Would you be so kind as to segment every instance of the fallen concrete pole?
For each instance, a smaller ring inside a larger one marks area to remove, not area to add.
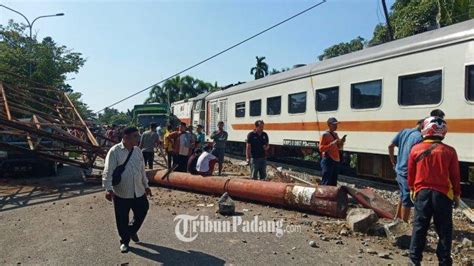
[[[380,217],[390,219],[395,219],[395,211],[394,206],[375,193],[374,191],[368,188],[362,189],[357,189],[349,187],[345,187],[345,190],[359,203],[366,208],[370,208]]]
[[[226,191],[231,197],[295,209],[303,211],[308,211],[323,215],[339,218],[344,218],[347,212],[348,202],[347,194],[344,188],[340,187],[326,186],[311,187],[298,185],[290,183],[259,181],[239,178],[209,177],[204,177],[187,173],[177,172],[171,173],[168,178],[162,179],[167,171],[163,170],[160,171],[151,171],[147,173],[149,179],[151,183],[167,187],[175,188],[216,195],[221,195]]]

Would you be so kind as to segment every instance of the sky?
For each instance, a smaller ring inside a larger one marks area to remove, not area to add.
[[[65,12],[65,16],[41,19],[35,22],[33,29],[40,39],[50,36],[59,44],[81,53],[88,60],[78,74],[71,74],[69,83],[74,90],[83,93],[83,100],[92,110],[97,111],[133,93],[143,89],[195,63],[311,6],[320,0],[182,0],[166,1],[136,0],[120,1],[104,0],[46,1],[0,0],[1,4],[19,11],[32,20],[38,16]],[[256,62],[255,56],[265,56],[270,69],[275,68],[291,67],[296,64],[307,64],[315,62],[324,49],[334,44],[350,40],[358,36],[370,39],[376,24],[385,21],[380,0],[329,0],[320,6],[186,73],[197,78],[223,86],[228,84],[254,79],[249,70]],[[133,108],[134,104],[141,104],[148,95],[147,91],[113,107],[123,111]],[[6,24],[10,18],[20,23],[24,21],[22,17],[0,7],[0,24]],[[387,6],[391,6],[395,0],[387,0]]]

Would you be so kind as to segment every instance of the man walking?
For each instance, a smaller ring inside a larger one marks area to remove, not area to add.
[[[400,201],[397,208],[397,217],[406,222],[409,222],[410,211],[413,206],[410,196],[407,179],[408,173],[408,158],[412,147],[416,144],[422,141],[421,131],[421,127],[424,120],[423,119],[418,121],[415,128],[409,128],[401,130],[395,137],[392,142],[388,147],[390,161],[396,172],[396,179],[400,189]],[[398,147],[398,153],[396,162],[395,163],[394,151],[394,147]]]
[[[155,150],[154,150],[159,144],[160,146],[160,137],[157,132],[157,124],[155,123],[150,123],[150,128],[142,134],[139,146],[142,151],[145,163],[145,165],[148,165],[149,169],[153,169],[153,166]]]
[[[267,178],[266,169],[266,154],[269,148],[269,140],[268,136],[264,131],[264,122],[261,120],[257,120],[255,123],[255,129],[247,135],[246,154],[246,159],[248,164],[249,162],[251,169],[251,177],[254,179],[259,179],[263,180]]]
[[[423,141],[412,148],[408,160],[408,184],[414,199],[415,213],[413,223],[413,229],[410,247],[410,259],[413,264],[420,265],[422,260],[422,254],[426,244],[427,232],[430,226],[430,222],[432,217],[434,222],[435,230],[439,238],[436,251],[438,259],[439,265],[452,265],[451,251],[453,223],[452,219],[453,205],[458,208],[461,190],[460,185],[460,172],[458,158],[455,149],[443,143],[442,142],[447,132],[446,122],[440,117],[430,117],[424,120],[421,133],[423,137]]]
[[[151,191],[148,185],[148,180],[145,173],[144,160],[141,152],[137,145],[139,138],[138,130],[134,126],[124,130],[123,141],[111,147],[106,157],[103,174],[103,185],[106,190],[106,199],[113,202],[117,227],[121,242],[120,250],[124,253],[129,251],[129,243],[131,238],[135,242],[140,242],[137,233],[145,218],[149,208],[147,196],[152,196]],[[118,184],[113,185],[113,172],[120,166],[125,166]],[[133,220],[129,225],[129,213],[131,209],[133,212]]]
[[[328,126],[328,130],[322,134],[319,145],[319,149],[322,155],[321,164],[322,174],[322,178],[321,185],[337,186],[337,181],[339,169],[340,159],[340,149],[341,151],[345,142],[345,135],[341,140],[336,132],[339,123],[336,118],[330,117],[327,121]]]
[[[223,121],[219,121],[217,127],[218,125],[218,130],[214,131],[211,135],[210,137],[213,141],[213,149],[211,153],[218,158],[218,175],[221,176],[223,167],[224,159],[225,152],[226,142],[228,138],[228,134],[224,129],[224,123]]]
[[[192,134],[187,131],[186,123],[182,122],[181,123],[178,131],[176,131],[169,134],[167,138],[172,144],[175,157],[173,160],[174,164],[177,165],[176,171],[183,172],[187,172],[187,166],[188,158],[192,153],[194,145]]]

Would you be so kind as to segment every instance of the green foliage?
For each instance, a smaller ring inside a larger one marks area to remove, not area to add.
[[[355,169],[357,168],[358,160],[357,154],[351,154],[350,157],[350,167]]]
[[[474,0],[396,0],[389,13],[389,18],[393,33],[395,39],[403,38],[441,27],[442,27],[474,18]],[[361,36],[349,42],[337,44],[325,49],[323,54],[318,57],[321,60],[345,54],[362,49],[365,43]],[[377,24],[374,29],[372,39],[367,42],[368,46],[375,46],[390,41],[388,29],[385,24]]]
[[[70,85],[66,83],[67,73],[78,73],[79,69],[84,65],[85,61],[81,53],[73,52],[65,46],[56,44],[51,37],[45,37],[40,43],[33,35],[31,40],[27,35],[25,26],[14,22],[10,20],[7,26],[0,25],[0,80],[17,85],[27,85],[22,77],[29,77],[29,67],[31,63],[31,75],[30,79],[34,82],[44,85],[59,88],[68,92],[72,91]],[[6,72],[13,73],[19,76],[4,73]]]
[[[113,124],[118,125],[127,125],[131,124],[132,118],[132,112],[128,109],[126,113],[124,112],[120,112],[116,109],[112,108],[105,108],[103,112],[98,115],[98,120],[100,124],[111,125]]]
[[[173,78],[168,80],[161,86],[157,85],[152,88],[149,93],[149,97],[145,101],[145,103],[168,103],[168,94],[169,96],[169,103],[170,103],[184,99],[194,97],[202,93],[213,91],[218,89],[217,81],[213,84],[204,81],[187,75],[183,77],[177,76]]]
[[[365,44],[365,39],[359,36],[349,42],[342,42],[338,44],[332,46],[324,50],[323,54],[319,55],[318,58],[320,61],[331,58],[346,54],[363,49]]]
[[[70,85],[66,83],[66,74],[71,73],[78,73],[79,69],[84,65],[85,61],[82,57],[81,53],[73,52],[65,46],[56,44],[51,37],[46,37],[40,42],[38,42],[35,35],[30,39],[25,26],[14,22],[10,20],[7,26],[0,25],[0,81],[19,86],[47,86],[58,88],[67,93],[69,97],[76,107],[83,119],[90,120],[95,118],[95,114],[90,110],[87,104],[83,103],[81,99],[82,94],[78,92],[73,92]],[[31,63],[31,77],[28,76]],[[27,77],[33,82],[28,82]]]
[[[410,36],[441,27],[447,26],[474,18],[474,4],[470,5],[468,0],[397,0],[393,5],[389,14],[389,18],[392,26],[392,30],[394,35],[394,39],[404,38]],[[369,44],[371,46],[377,45],[389,41],[387,25],[379,24],[375,27],[373,37]]]
[[[290,70],[290,68],[286,67],[282,68],[280,70],[273,68],[272,69],[269,73],[269,75],[277,74],[280,73]]]
[[[251,68],[250,73],[252,75],[254,75],[255,79],[256,80],[265,77],[267,74],[268,76],[268,65],[265,61],[264,63],[265,57],[260,57],[256,56],[256,66]]]
[[[369,46],[373,46],[384,43],[390,41],[390,37],[389,33],[388,28],[386,25],[382,24],[377,24],[374,30],[373,37],[368,43]]]
[[[82,98],[82,93],[78,92],[67,92],[68,96],[80,114],[83,119],[88,120],[95,120],[96,116],[94,112],[90,109],[88,105],[83,102],[82,103],[81,96]]]
[[[304,156],[303,160],[309,161],[313,161],[317,163],[319,163],[321,159],[319,152],[315,152],[317,151],[313,152],[312,154]]]

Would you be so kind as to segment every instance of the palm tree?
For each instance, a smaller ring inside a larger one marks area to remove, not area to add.
[[[256,80],[265,77],[267,74],[268,76],[268,67],[267,63],[263,62],[264,59],[265,61],[265,57],[260,57],[256,56],[256,60],[257,60],[256,66],[251,68],[250,74],[254,76]]]
[[[161,86],[157,85],[152,88],[149,93],[149,97],[145,101],[145,103],[152,103],[156,102],[161,103],[170,103],[184,99],[191,98],[205,92],[217,90],[218,88],[217,81],[214,85],[199,79],[197,79],[188,75],[183,77],[177,76],[173,78],[168,80]]]
[[[156,85],[150,90],[148,98],[145,101],[145,103],[166,103],[167,101],[167,95],[166,91],[162,90],[164,89],[158,85]]]

